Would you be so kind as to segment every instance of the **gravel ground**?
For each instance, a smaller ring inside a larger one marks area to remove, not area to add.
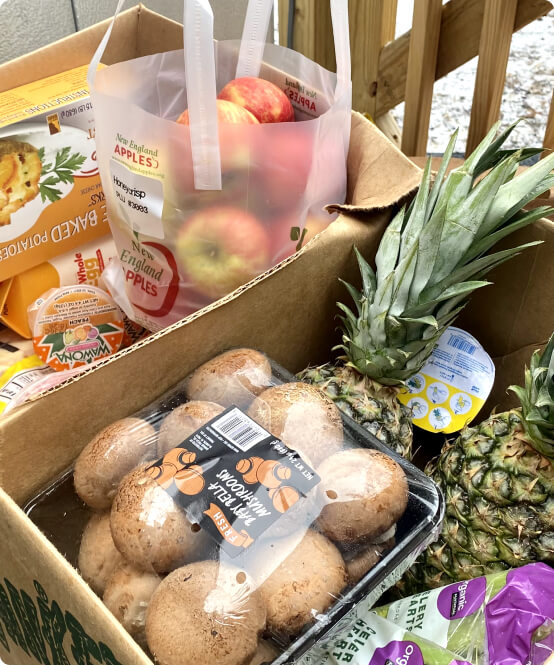
[[[501,118],[504,124],[509,124],[520,117],[525,118],[514,131],[506,147],[521,145],[542,145],[554,84],[554,9],[548,15],[536,20],[513,35],[501,108]],[[457,150],[463,153],[467,137],[477,64],[477,58],[475,58],[435,83],[427,149],[431,154],[442,154],[452,132],[460,127]],[[410,29],[414,0],[398,0],[397,36]],[[393,114],[401,127],[404,104],[393,109]]]

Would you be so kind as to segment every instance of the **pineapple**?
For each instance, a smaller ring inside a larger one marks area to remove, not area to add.
[[[445,520],[439,540],[430,546],[401,581],[402,592],[407,594],[537,561],[554,562],[554,333],[543,353],[535,352],[525,375],[525,387],[511,386],[521,403],[520,408],[493,415],[477,426],[465,428],[454,443],[447,443],[439,456],[425,470],[443,490],[447,504]]]
[[[403,207],[386,228],[375,259],[376,272],[355,248],[361,274],[362,291],[344,283],[355,304],[355,312],[341,302],[343,335],[339,349],[345,353],[337,362],[303,370],[298,378],[321,387],[340,408],[377,436],[382,442],[409,459],[411,454],[412,435],[411,414],[396,398],[404,383],[421,369],[442,333],[455,319],[474,290],[489,284],[482,279],[487,272],[534,243],[487,254],[497,241],[552,211],[545,207],[523,212],[521,208],[554,184],[554,153],[515,177],[518,162],[539,150],[528,149],[513,151],[503,150],[502,146],[515,124],[495,138],[498,128],[496,124],[462,166],[445,175],[456,141],[456,133],[452,136],[433,184],[429,160],[424,170],[419,191],[407,211]],[[491,169],[481,180],[477,178]]]

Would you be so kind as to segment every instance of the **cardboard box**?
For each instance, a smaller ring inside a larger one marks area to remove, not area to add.
[[[289,367],[299,367],[316,357],[324,358],[331,342],[336,300],[341,291],[336,274],[353,280],[356,271],[351,249],[353,241],[370,254],[390,215],[386,209],[372,215],[367,223],[344,218],[335,223],[314,242],[278,268],[210,307],[204,314],[193,314],[187,321],[157,335],[157,344],[137,344],[129,355],[119,355],[101,369],[52,394],[26,406],[2,421],[0,488],[0,602],[0,657],[10,665],[39,662],[129,664],[150,662],[74,570],[21,511],[20,507],[48,482],[69,466],[94,433],[111,420],[145,405],[203,361],[230,345],[244,344],[259,347]],[[370,188],[350,178],[350,191],[354,201],[372,200],[386,207],[411,190],[419,181],[419,173],[377,130],[359,116],[353,116],[353,145],[371,151]],[[389,186],[383,173],[390,166],[398,175]],[[351,162],[354,173],[363,167],[354,151]],[[322,303],[311,310],[304,308],[305,303]],[[283,275],[290,291],[281,285]]]
[[[109,232],[106,215],[106,207],[96,160],[94,117],[86,79],[87,65],[10,89],[6,77],[2,77],[4,91],[0,90],[0,281],[9,278]]]
[[[83,447],[101,427],[144,406],[206,360],[230,346],[258,347],[292,372],[330,358],[330,348],[337,342],[336,301],[346,296],[338,277],[357,283],[359,276],[352,248],[354,243],[366,256],[373,256],[390,215],[390,207],[418,185],[421,173],[361,116],[353,113],[348,195],[349,204],[340,208],[345,214],[292,258],[209,307],[106,361],[103,365],[0,420],[0,658],[9,664],[82,665],[101,663],[108,665],[147,665],[151,663],[64,558],[27,518],[20,507],[58,474],[69,468]],[[523,366],[532,348],[546,340],[554,325],[552,285],[554,281],[554,224],[542,221],[511,239],[509,243],[540,238],[546,242],[501,267],[492,277],[496,284],[477,293],[460,324],[477,336],[497,359],[498,387],[493,399],[504,408],[504,385],[522,380]],[[181,46],[178,25],[137,7],[124,14],[114,33],[119,41],[110,43],[110,58],[122,59]],[[28,72],[33,64],[54,69],[68,52],[86,62],[107,26],[100,25],[71,37],[41,52],[12,63],[12,74]]]
[[[0,658],[11,665],[30,663],[149,663],[147,657],[117,623],[65,559],[25,516],[19,506],[71,464],[91,436],[108,421],[141,407],[192,370],[198,364],[229,345],[244,344],[262,347],[277,360],[292,368],[324,354],[332,340],[320,332],[334,329],[334,303],[341,290],[335,274],[355,278],[355,267],[351,251],[353,240],[370,253],[390,214],[385,210],[372,215],[370,225],[344,218],[321,235],[321,242],[310,243],[300,254],[263,277],[212,306],[205,315],[194,314],[183,324],[162,332],[156,345],[136,345],[128,356],[124,354],[81,380],[3,419],[0,448],[0,510],[3,517],[0,523]],[[364,119],[353,116],[353,146],[349,191],[350,200],[362,206],[376,205],[385,208],[416,187],[420,172]],[[129,48],[118,54],[121,59],[149,53],[158,30],[158,50],[179,48],[181,35],[171,23],[140,8],[125,13],[115,31]],[[78,59],[88,60],[106,25],[78,34],[38,55],[27,56],[28,67],[58,59],[58,48],[72,51]],[[288,293],[279,286],[281,273],[301,286]],[[366,186],[354,177],[366,164],[368,168]],[[304,302],[323,303],[312,311],[305,308]],[[14,74],[24,69],[17,62],[11,67]],[[94,398],[82,399],[84,390]],[[50,415],[44,423],[45,406]],[[387,176],[387,167],[395,177]]]

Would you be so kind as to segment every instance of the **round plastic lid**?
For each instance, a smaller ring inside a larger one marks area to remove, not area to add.
[[[123,315],[111,297],[105,291],[93,286],[80,285],[55,289],[37,302],[32,327],[35,353],[47,364],[57,371],[74,369],[115,353],[121,346],[124,332]]]

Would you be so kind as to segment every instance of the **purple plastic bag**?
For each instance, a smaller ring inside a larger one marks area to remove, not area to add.
[[[507,585],[485,606],[485,615],[489,661],[489,665],[523,665],[528,662],[533,633],[550,619],[554,619],[554,569],[545,564],[539,563],[512,570],[507,574]]]
[[[554,569],[543,563],[534,563],[516,569],[494,573],[487,576],[458,582],[397,601],[389,605],[373,609],[376,613],[408,631],[421,636],[454,653],[463,659],[478,665],[529,665],[531,642],[534,631],[554,620]]]

